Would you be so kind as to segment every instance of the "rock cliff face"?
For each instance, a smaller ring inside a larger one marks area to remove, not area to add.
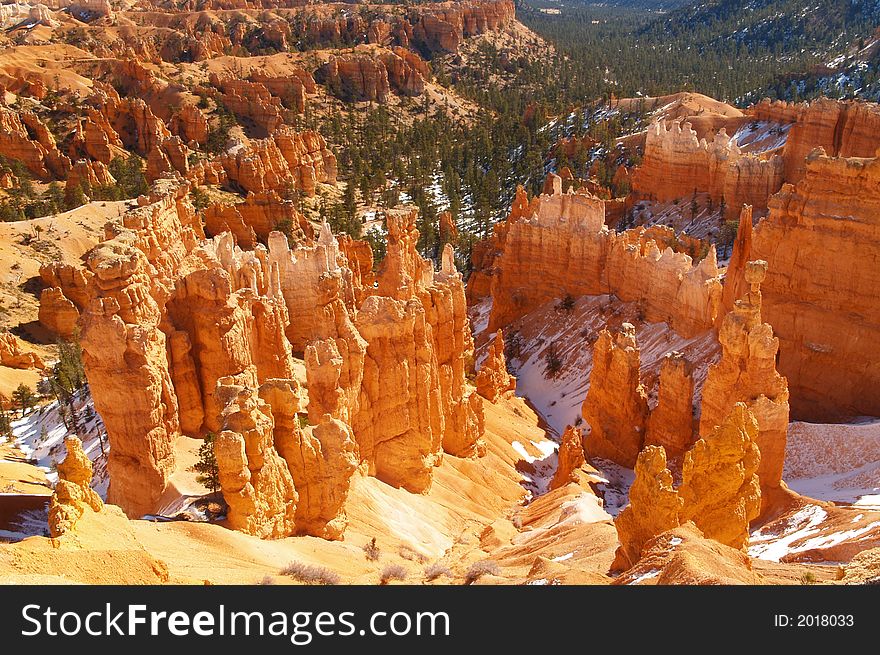
[[[620,331],[613,335],[607,330],[603,330],[595,344],[589,390],[582,407],[582,416],[591,429],[584,438],[584,448],[588,457],[608,459],[630,468],[634,467],[645,438],[645,426],[648,415],[647,396],[639,378],[640,361],[634,326],[624,322]]]
[[[834,100],[827,98],[820,98],[812,102],[799,104],[793,103],[764,101],[749,109],[749,113],[757,119],[793,123],[784,148],[784,181],[795,184],[806,175],[808,155],[817,147],[823,148],[827,155],[834,157],[874,157],[877,149],[877,134],[880,127],[880,107],[873,103]]]
[[[620,545],[616,552],[612,570],[621,571],[628,569],[638,562],[646,544],[658,535],[680,525],[680,515],[684,502],[673,486],[673,477],[667,466],[666,452],[662,446],[648,446],[639,453],[635,468],[635,478],[629,493],[629,505],[614,519]]]
[[[880,255],[880,159],[832,158],[818,150],[808,158],[803,179],[795,185],[787,185],[772,199],[770,214],[757,227],[750,257],[768,261],[768,273],[762,288],[764,296],[763,313],[780,339],[779,369],[788,379],[792,395],[792,409],[797,417],[815,421],[831,421],[849,416],[874,415],[880,412],[880,371],[874,363],[875,344],[880,337],[880,312],[876,290],[879,283],[877,268],[865,265]]]
[[[681,521],[693,521],[705,536],[737,549],[743,548],[747,544],[749,535],[749,523],[759,515],[761,507],[761,484],[758,479],[759,463],[762,458],[758,443],[759,424],[744,403],[736,403],[730,413],[707,435],[700,438],[685,456],[680,494],[684,502]]]
[[[516,378],[508,374],[504,352],[504,343],[502,330],[500,328],[496,333],[486,357],[477,374],[475,382],[478,394],[491,402],[495,402],[499,396],[516,388]]]
[[[780,345],[770,325],[762,322],[762,296],[760,288],[767,272],[767,263],[760,260],[748,262],[745,269],[745,279],[750,288],[743,298],[736,302],[733,310],[724,319],[719,330],[719,339],[722,349],[722,356],[719,362],[710,367],[703,390],[700,435],[705,438],[724,422],[734,404],[742,402],[754,414],[758,429],[755,439],[760,452],[760,464],[758,474],[765,503],[773,491],[780,488],[789,413],[787,379],[776,371],[776,355]]]
[[[35,114],[28,112],[20,112],[0,107],[0,154],[10,160],[21,162],[36,177],[43,180],[64,179],[70,167],[70,160],[58,150],[55,140],[51,133]]]
[[[212,236],[228,231],[234,235],[237,245],[244,249],[253,250],[258,242],[266,244],[270,233],[286,223],[290,225],[293,236],[303,240],[313,238],[314,234],[311,225],[296,208],[294,202],[283,200],[274,190],[249,194],[243,202],[230,205],[218,204],[209,206],[204,213],[204,225],[206,233]]]
[[[65,458],[58,466],[59,479],[50,502],[48,522],[51,537],[57,538],[74,529],[77,522],[86,511],[101,511],[103,503],[98,495],[90,486],[93,472],[92,463],[82,449],[81,441],[76,437],[69,437],[64,440],[67,453]]]
[[[334,56],[316,72],[316,79],[326,85],[331,93],[344,100],[385,102],[392,89],[399,94],[410,96],[420,95],[424,92],[426,80],[430,79],[430,70],[426,62],[415,53],[398,46],[390,49],[361,46],[355,49],[353,54]]]
[[[706,537],[736,549],[743,549],[748,541],[750,522],[759,515],[761,504],[761,491],[757,473],[761,456],[756,441],[758,430],[757,422],[744,403],[737,403],[723,421],[706,437],[700,438],[684,456],[681,486],[676,490],[673,485],[673,476],[668,468],[665,447],[648,445],[639,453],[635,468],[635,479],[629,494],[630,502],[615,520],[620,545],[611,570],[623,571],[635,565],[643,555],[647,544],[660,534],[690,521],[694,523]]]
[[[693,401],[694,391],[694,384],[692,366],[681,353],[673,352],[667,355],[661,364],[657,404],[651,413],[646,426],[645,444],[663,446],[669,458],[678,457],[693,445],[695,426]]]
[[[463,2],[459,3],[430,5],[416,11],[414,19],[411,23],[411,38],[427,50],[434,52],[456,52],[463,38],[489,31],[497,31],[504,27],[514,18],[515,12],[514,2],[507,0],[498,0],[491,2]]]
[[[669,127],[664,120],[651,124],[647,133],[643,163],[632,172],[632,188],[641,197],[664,201],[691,196],[695,191],[706,192],[716,203],[725,202],[729,216],[737,216],[743,203],[762,209],[766,208],[767,199],[781,187],[784,174],[784,159],[775,153],[766,158],[744,153],[728,136],[725,128],[721,128],[711,140],[698,138],[690,123],[676,120]]]
[[[281,99],[272,95],[266,86],[261,83],[231,78],[222,78],[215,74],[211,74],[210,83],[222,91],[218,100],[232,112],[241,118],[250,120],[261,132],[263,137],[273,134],[278,126],[282,124]]]
[[[251,141],[249,145],[223,154],[217,159],[193,167],[186,177],[198,183],[227,185],[240,190],[257,193],[272,190],[283,193],[292,186],[309,196],[314,195],[317,183],[335,184],[337,171],[335,155],[329,150],[325,141],[318,133],[310,131],[297,132],[287,126],[280,126],[270,138]]]
[[[317,79],[327,85],[331,92],[344,100],[384,102],[390,92],[388,73],[384,63],[367,55],[350,55],[346,56],[333,56],[330,61],[319,69],[317,73]]]
[[[11,332],[0,332],[0,366],[4,366],[17,369],[43,369],[44,365],[41,359],[36,353],[22,350],[19,340]]]
[[[489,287],[493,302],[488,329],[494,331],[553,298],[611,293],[623,300],[643,303],[647,320],[668,322],[680,334],[692,336],[709,329],[716,320],[721,293],[721,284],[714,249],[696,266],[687,254],[675,252],[668,247],[661,251],[652,233],[639,229],[617,234],[604,225],[604,202],[584,192],[543,194],[530,201],[523,190],[519,189],[506,221],[497,225],[489,243],[476,250],[474,273],[469,284],[473,303],[479,292]]]

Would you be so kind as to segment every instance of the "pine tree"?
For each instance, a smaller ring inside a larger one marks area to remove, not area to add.
[[[196,480],[207,488],[214,494],[220,488],[219,475],[219,471],[214,450],[215,434],[210,432],[205,435],[204,440],[198,451],[198,461],[189,470],[198,473]]]

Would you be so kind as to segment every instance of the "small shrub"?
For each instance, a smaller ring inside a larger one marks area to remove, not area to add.
[[[398,552],[399,556],[404,559],[417,562],[423,564],[427,562],[427,557],[405,544],[404,544],[399,547]]]
[[[545,358],[546,360],[545,377],[554,378],[562,371],[562,361],[555,349],[551,346],[547,351]]]
[[[485,575],[500,575],[500,568],[496,562],[489,560],[476,562],[470,566],[466,574],[465,580],[465,584],[468,585],[472,584]]]
[[[568,294],[556,305],[556,309],[560,311],[570,312],[574,307],[576,302],[574,297]]]
[[[318,566],[306,564],[294,561],[284,568],[280,573],[306,584],[325,585],[337,585],[340,581],[339,575],[328,569]]]
[[[388,564],[382,570],[380,576],[380,584],[385,585],[394,580],[402,581],[406,580],[408,573],[406,569],[401,564]]]
[[[275,580],[272,576],[267,574],[256,584],[263,586],[270,586],[276,584]]]
[[[381,551],[377,545],[375,536],[370,541],[362,546],[363,550],[368,561],[376,561],[379,559]]]
[[[452,573],[449,568],[438,562],[436,562],[427,566],[424,571],[425,579],[428,581],[432,581],[442,576],[452,578]]]
[[[817,579],[814,573],[809,571],[801,575],[800,580],[801,585],[811,585],[816,583]]]

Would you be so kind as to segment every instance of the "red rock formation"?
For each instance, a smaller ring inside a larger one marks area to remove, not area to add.
[[[300,113],[305,111],[307,95],[316,93],[316,87],[315,80],[307,70],[297,68],[284,76],[274,76],[258,71],[252,71],[249,77],[250,81],[262,83],[273,95],[278,97],[286,104]]]
[[[68,174],[65,190],[68,194],[74,189],[78,188],[89,190],[99,186],[105,186],[115,184],[116,180],[109,172],[106,166],[101,161],[89,161],[84,159],[80,159],[73,165]]]
[[[270,405],[260,398],[251,385],[256,381],[245,373],[239,378],[232,377],[219,379],[216,393],[223,407],[222,430],[216,436],[214,447],[219,472],[220,484],[228,509],[227,517],[230,527],[262,538],[279,538],[292,534],[295,529],[296,504],[299,498],[286,462],[277,452],[274,441],[274,423]]]
[[[751,205],[745,205],[742,209],[731,256],[725,276],[722,294],[722,307],[725,313],[733,310],[735,300],[743,296],[749,290],[745,280],[745,270],[746,264],[751,258],[753,221],[752,214],[752,209]]]
[[[516,388],[516,378],[508,373],[505,360],[503,334],[500,328],[488,349],[486,357],[477,373],[475,382],[477,393],[491,402],[495,402],[501,395]]]
[[[880,371],[869,363],[875,360],[875,345],[880,339],[880,308],[876,291],[880,283],[877,268],[865,264],[880,258],[880,159],[831,158],[816,150],[808,159],[803,179],[796,185],[787,185],[772,199],[770,214],[756,229],[751,257],[768,261],[768,274],[762,289],[764,296],[763,312],[780,339],[779,371],[788,378],[792,396],[792,409],[798,417],[823,422],[845,417],[880,413]]]
[[[262,136],[272,135],[278,126],[282,125],[281,100],[271,95],[268,89],[262,83],[232,78],[221,78],[216,74],[212,74],[210,78],[211,84],[223,91],[219,101],[237,116],[250,120],[254,125],[262,131]]]
[[[681,353],[673,352],[666,355],[661,365],[659,380],[657,404],[649,416],[645,440],[646,444],[663,446],[668,457],[673,458],[678,457],[691,447],[694,439],[694,410],[693,405],[694,385],[692,365]]]
[[[18,340],[12,333],[3,331],[0,334],[0,366],[18,369],[42,369],[46,367],[37,353],[29,351],[23,351]]]
[[[622,300],[640,302],[649,321],[668,321],[676,331],[687,336],[693,336],[711,328],[716,318],[722,290],[713,249],[696,267],[688,255],[666,248],[663,252],[643,228],[619,234],[604,226],[604,202],[585,192],[544,194],[530,201],[523,190],[519,189],[506,222],[497,225],[487,251],[477,253],[478,268],[471,289],[490,287],[493,301],[488,330],[495,331],[553,298],[613,293]]]
[[[103,503],[100,497],[91,487],[93,468],[92,463],[82,449],[82,445],[79,437],[71,436],[65,439],[66,457],[58,466],[59,479],[51,499],[49,509],[48,524],[51,537],[57,538],[73,530],[77,522],[86,511],[101,511]]]
[[[620,544],[616,552],[611,571],[622,571],[628,569],[637,563],[641,557],[644,547],[656,536],[679,525],[680,521],[679,517],[684,503],[683,499],[673,487],[673,477],[667,466],[666,451],[658,446],[648,446],[639,453],[635,468],[635,478],[629,493],[629,503],[617,517],[615,523]]]
[[[842,101],[825,98],[820,98],[808,103],[800,104],[764,101],[750,109],[749,113],[757,119],[774,121],[793,124],[789,132],[784,149],[785,168],[784,177],[786,182],[795,183],[801,180],[807,172],[806,159],[815,148],[822,147],[829,156],[842,157],[874,157],[877,149],[876,135],[880,129],[880,108],[877,104],[854,101]]]
[[[463,38],[480,34],[489,31],[499,31],[513,19],[515,14],[514,3],[510,0],[498,0],[491,2],[462,2],[451,4],[428,5],[415,11],[412,26],[412,39],[430,51],[435,52],[457,52]]]
[[[72,339],[76,331],[80,313],[76,305],[67,298],[60,287],[51,287],[45,289],[41,292],[38,319],[41,325],[64,339]]]
[[[331,92],[343,100],[385,102],[390,91],[390,87],[387,69],[383,62],[363,53],[355,55],[332,56],[330,60],[317,71],[318,79],[325,84]]]
[[[231,205],[217,204],[209,206],[204,212],[205,231],[210,235],[216,235],[226,231],[232,232],[238,245],[244,249],[253,249],[259,241],[267,244],[269,234],[282,226],[290,231],[292,236],[302,239],[313,236],[312,226],[295,207],[294,202],[284,200],[273,191],[248,194],[244,202]]]
[[[700,435],[705,438],[727,418],[733,405],[742,402],[754,414],[758,428],[756,442],[761,454],[758,472],[765,505],[773,492],[781,487],[781,481],[789,413],[787,380],[775,370],[779,341],[773,334],[773,328],[761,320],[762,299],[760,287],[767,271],[767,263],[759,260],[748,262],[744,276],[751,288],[724,319],[719,330],[719,339],[722,349],[722,356],[719,362],[710,367],[703,389]]]
[[[341,539],[347,523],[344,506],[348,494],[351,478],[359,463],[357,444],[348,424],[324,415],[317,426],[300,429],[297,413],[299,409],[299,384],[294,380],[274,380],[267,381],[259,387],[259,396],[271,407],[274,423],[274,441],[276,450],[285,459],[299,496],[295,514],[296,532],[331,539]]]
[[[224,153],[217,160],[194,167],[187,177],[201,184],[221,184],[234,185],[237,189],[254,193],[271,190],[285,192],[292,187],[309,196],[314,195],[317,183],[336,184],[336,156],[328,149],[325,140],[315,132],[309,131],[298,133],[285,125],[277,129],[271,138],[251,141],[248,146]]]
[[[639,196],[662,201],[667,201],[690,196],[696,191],[705,192],[717,203],[724,201],[730,214],[735,216],[744,203],[761,209],[765,208],[767,199],[782,186],[784,170],[783,158],[775,154],[765,159],[741,152],[738,146],[728,137],[725,128],[721,128],[711,141],[699,138],[689,122],[674,121],[669,129],[662,119],[648,128],[644,157],[641,165],[632,172],[632,188]]]
[[[171,132],[175,135],[180,137],[185,143],[194,143],[203,144],[206,142],[208,133],[208,125],[206,117],[196,105],[190,104],[185,104],[173,115],[170,126]]]
[[[761,484],[758,479],[759,462],[762,458],[758,443],[759,425],[745,403],[735,403],[732,411],[709,434],[700,438],[685,456],[680,494],[684,502],[680,521],[693,521],[705,536],[737,549],[743,548],[748,542],[750,522],[759,515],[761,507]]]
[[[572,426],[567,426],[561,438],[559,447],[557,468],[549,485],[549,489],[553,490],[577,480],[575,473],[585,462],[581,432]]]
[[[648,415],[647,396],[639,378],[640,359],[635,337],[635,327],[626,322],[615,335],[604,329],[595,343],[589,389],[582,407],[582,417],[591,429],[585,436],[584,446],[587,457],[608,459],[631,469],[635,464],[645,439],[645,425]]]
[[[0,155],[12,161],[19,161],[35,176],[43,180],[64,179],[70,167],[70,160],[58,151],[54,137],[36,115],[30,112],[20,112],[0,107]]]

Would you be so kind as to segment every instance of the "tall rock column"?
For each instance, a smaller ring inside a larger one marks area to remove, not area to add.
[[[154,511],[174,468],[173,443],[179,433],[176,396],[170,375],[165,335],[158,327],[162,317],[158,306],[150,294],[150,280],[145,256],[137,249],[121,242],[110,241],[89,252],[87,263],[94,275],[95,284],[104,296],[94,299],[83,315],[81,337],[84,363],[96,409],[101,416],[111,441],[108,469],[111,479],[107,499],[135,518]]]
[[[772,327],[761,319],[761,295],[760,286],[767,272],[767,263],[761,260],[747,262],[745,269],[745,279],[750,288],[724,319],[718,332],[723,354],[719,362],[710,367],[703,390],[700,435],[705,438],[723,421],[735,403],[744,402],[754,415],[758,426],[756,441],[761,453],[761,463],[758,471],[765,508],[771,493],[782,485],[781,481],[789,416],[788,390],[786,379],[776,371],[776,358],[780,341],[774,336]]]
[[[494,403],[502,394],[516,389],[516,378],[508,373],[504,351],[503,330],[499,329],[488,349],[487,355],[476,376],[476,390],[481,396]]]
[[[691,363],[679,352],[667,353],[661,365],[659,380],[658,403],[648,418],[645,444],[664,446],[668,457],[678,457],[692,445],[694,437],[694,423],[693,400],[694,384]]]
[[[255,375],[252,369],[237,376],[222,378],[218,381],[215,395],[222,408],[222,430],[217,434],[214,445],[222,493],[228,505],[228,522],[232,528],[262,538],[279,538],[293,534],[298,496],[287,464],[275,448],[273,431],[275,427],[270,405],[257,395]]]
[[[666,454],[664,448],[657,446],[646,446],[639,455],[635,467],[635,479],[629,493],[629,505],[614,519],[620,545],[616,552],[612,570],[621,571],[630,568],[640,559],[643,546],[657,535],[680,525],[679,515],[685,502],[673,487],[673,475],[667,467]]]
[[[590,425],[590,431],[585,438],[585,451],[588,457],[608,459],[629,468],[634,466],[644,440],[645,426],[648,415],[647,395],[639,377],[640,355],[636,342],[635,327],[625,322],[614,336],[607,329],[601,332],[594,348],[593,363],[587,395],[582,407],[582,417]]]

